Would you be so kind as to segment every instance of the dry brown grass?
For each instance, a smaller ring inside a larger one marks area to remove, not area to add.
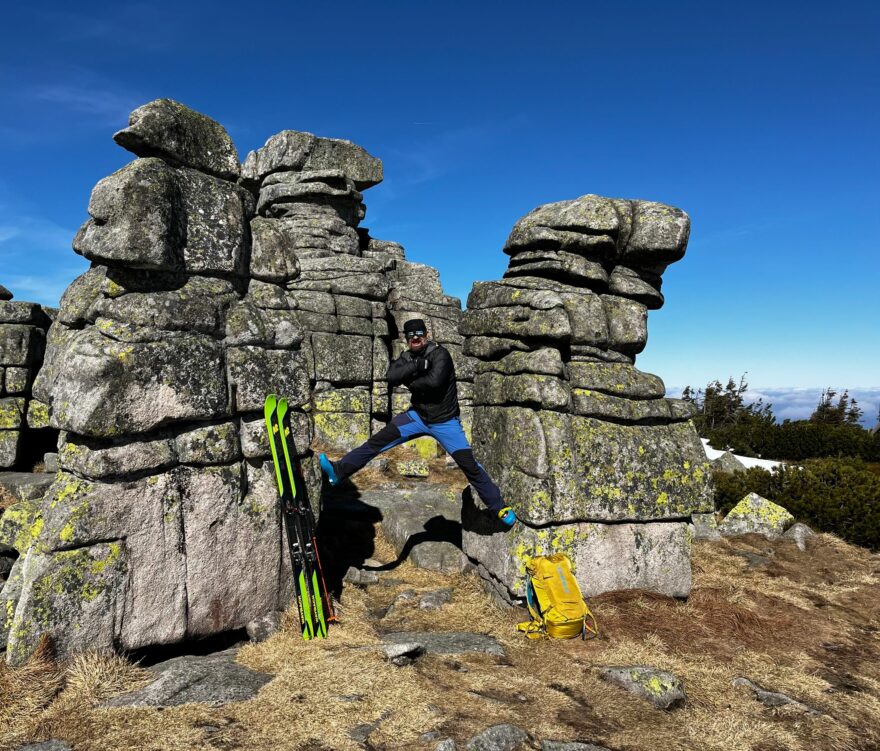
[[[0,485],[0,512],[1,512],[10,506],[18,502],[19,499],[7,488],[3,485]]]
[[[324,641],[302,642],[294,616],[288,613],[282,630],[266,642],[241,648],[239,662],[275,675],[254,700],[217,708],[195,705],[163,710],[99,709],[96,702],[143,679],[140,670],[106,656],[83,658],[59,670],[43,654],[19,670],[0,669],[0,690],[14,698],[13,705],[0,707],[0,727],[17,727],[15,742],[56,737],[70,741],[76,749],[349,749],[362,748],[347,735],[357,724],[377,723],[368,740],[373,749],[429,749],[437,742],[419,742],[419,734],[435,729],[460,741],[491,724],[511,721],[541,738],[593,741],[621,751],[648,749],[743,751],[870,751],[880,748],[880,558],[824,535],[811,539],[808,552],[800,553],[793,545],[750,537],[695,545],[694,590],[687,603],[634,592],[607,593],[591,601],[602,633],[590,642],[527,641],[512,628],[524,612],[495,609],[474,576],[445,576],[417,569],[406,561],[367,589],[347,586],[341,599],[341,621]],[[427,656],[402,669],[387,664],[377,647],[383,631],[402,630],[469,630],[495,635],[507,651],[504,660],[483,655]],[[660,711],[599,679],[598,667],[612,664],[647,664],[672,671],[685,681],[688,703],[675,712]],[[824,713],[811,718],[789,708],[769,709],[730,682],[739,675],[786,693]],[[413,603],[382,619],[383,610],[404,588],[422,592],[444,586],[453,589],[453,601],[438,611],[422,611]],[[374,557],[386,563],[395,559],[393,547],[377,534]],[[765,556],[767,565],[749,568],[745,553]]]

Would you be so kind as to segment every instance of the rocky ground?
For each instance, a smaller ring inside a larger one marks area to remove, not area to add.
[[[513,630],[525,612],[499,608],[483,590],[476,574],[457,571],[449,525],[430,528],[402,556],[399,535],[412,534],[405,521],[390,525],[388,509],[374,511],[391,497],[406,495],[414,506],[424,501],[427,486],[401,479],[396,486],[362,491],[363,509],[349,496],[329,505],[322,524],[328,547],[361,566],[336,585],[341,621],[324,641],[302,642],[293,613],[283,614],[280,629],[263,642],[242,644],[208,655],[173,658],[148,667],[96,652],[59,665],[53,660],[49,643],[22,668],[0,667],[0,750],[55,739],[55,749],[429,749],[711,749],[765,751],[781,749],[876,749],[880,743],[880,557],[826,535],[810,536],[802,553],[793,542],[750,535],[694,544],[694,591],[686,602],[634,592],[607,593],[590,600],[600,626],[600,638],[589,641],[528,641]],[[635,666],[664,671],[634,684]],[[446,572],[416,567],[414,561]]]

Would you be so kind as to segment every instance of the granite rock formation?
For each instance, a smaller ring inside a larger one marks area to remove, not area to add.
[[[390,394],[384,376],[391,359],[400,353],[399,331],[407,318],[424,316],[435,339],[450,349],[465,382],[473,378],[462,352],[463,339],[456,330],[462,314],[460,300],[444,295],[436,269],[407,261],[402,245],[373,238],[359,225],[366,212],[362,191],[382,181],[382,163],[349,141],[320,138],[307,133],[285,131],[270,138],[262,148],[249,154],[243,168],[243,182],[257,191],[257,216],[252,220],[253,252],[252,275],[262,282],[273,282],[279,272],[273,268],[286,257],[296,259],[297,275],[285,277],[287,303],[296,311],[305,335],[303,346],[313,387],[315,445],[340,453],[366,440],[372,429],[409,404],[405,387]]]
[[[466,337],[465,352],[476,358],[473,429],[475,453],[499,485],[521,521],[510,533],[498,532],[470,502],[463,509],[464,549],[496,592],[506,599],[524,596],[525,561],[530,555],[564,551],[572,558],[585,595],[616,589],[642,588],[676,596],[687,596],[691,586],[689,520],[691,514],[713,510],[708,464],[685,402],[667,399],[661,378],[637,370],[634,359],[647,343],[647,311],[662,306],[661,276],[668,265],[684,257],[690,222],[685,212],[659,203],[588,196],[541,206],[516,222],[504,249],[511,258],[503,280],[474,284],[460,330]]]
[[[361,191],[382,181],[382,163],[353,143],[288,130],[271,138],[240,165],[235,147],[222,125],[171,100],[157,100],[138,108],[113,140],[139,157],[95,186],[89,204],[90,218],[74,237],[74,250],[92,262],[91,268],[68,287],[48,336],[45,361],[33,387],[36,398],[46,405],[48,423],[59,432],[59,472],[44,498],[14,505],[0,520],[0,541],[21,553],[0,596],[0,638],[7,640],[7,660],[20,663],[44,633],[52,633],[61,657],[84,647],[143,648],[245,627],[253,619],[286,607],[291,597],[289,565],[262,414],[264,396],[272,391],[289,397],[298,455],[316,512],[320,509],[320,476],[312,446],[348,449],[368,436],[372,421],[389,418],[392,398],[383,379],[399,319],[415,314],[428,318],[438,339],[461,351],[459,300],[444,295],[435,269],[406,262],[402,246],[372,238],[359,225],[365,212]],[[29,363],[36,355],[27,349],[18,359]]]
[[[44,406],[32,399],[32,385],[43,358],[46,331],[50,323],[49,314],[37,303],[13,301],[13,295],[6,287],[0,286],[0,469],[13,467],[20,459],[24,433],[30,423],[32,427],[42,427],[45,416]]]

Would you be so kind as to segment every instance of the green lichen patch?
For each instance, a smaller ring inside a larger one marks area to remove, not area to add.
[[[0,430],[12,430],[20,428],[22,424],[25,411],[25,399],[21,397],[0,398]]]
[[[44,522],[39,505],[33,501],[20,501],[6,509],[0,518],[0,543],[13,548],[21,555],[25,555],[29,548],[34,544],[41,534]]]
[[[314,417],[314,424],[316,441],[330,448],[345,451],[366,441],[370,434],[370,414],[363,413],[315,412]]]
[[[127,558],[122,540],[48,554],[31,554],[25,573],[25,582],[9,631],[8,653],[10,662],[17,665],[23,662],[36,647],[43,633],[64,632],[63,646],[68,650],[105,647],[113,643],[115,625],[114,606],[122,591],[127,570]]]

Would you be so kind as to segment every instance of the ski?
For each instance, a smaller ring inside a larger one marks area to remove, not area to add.
[[[327,637],[327,621],[333,621],[330,599],[323,581],[314,530],[314,518],[299,465],[296,461],[296,453],[291,430],[287,400],[272,394],[265,399],[264,414],[287,534],[294,581],[294,587],[303,638],[307,639]],[[331,618],[325,617],[329,610]]]

